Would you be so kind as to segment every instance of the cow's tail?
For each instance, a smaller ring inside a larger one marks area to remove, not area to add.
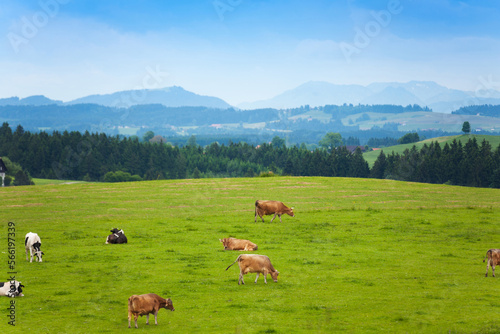
[[[234,266],[234,263],[238,262],[241,256],[240,254],[235,261],[226,268],[226,272],[233,264]]]
[[[484,259],[483,260],[483,264],[487,258],[488,258],[488,259],[492,257],[492,250],[490,250],[492,249],[488,250]]]

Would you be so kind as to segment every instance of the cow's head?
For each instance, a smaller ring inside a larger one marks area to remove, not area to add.
[[[37,242],[33,244],[33,248],[35,252],[36,257],[38,262],[42,262],[42,256],[45,254],[41,251],[40,246],[41,248],[41,243],[39,242]]]
[[[16,281],[15,280],[13,285],[12,282],[8,282],[10,283],[10,288],[6,295],[9,297],[24,296],[22,288],[25,286],[21,284],[21,282]]]
[[[120,230],[117,228],[113,228],[113,229],[109,231],[112,233],[118,233]]]
[[[112,244],[116,243],[116,241],[118,238],[119,237],[115,234],[112,234],[108,236],[106,240],[105,244]]]
[[[223,238],[225,239],[219,239],[219,240],[222,244],[223,242],[224,250],[228,250],[229,240],[228,238]]]
[[[17,290],[16,294],[19,296],[24,296],[24,294],[22,294],[22,290],[23,292],[22,288],[24,288],[24,285],[21,284],[21,282],[17,282],[16,280],[17,289],[15,290]]]
[[[172,300],[169,298],[167,299],[166,300],[166,305],[164,307],[165,309],[169,309],[169,310],[173,311],[175,310],[173,306]]]
[[[272,278],[274,281],[275,282],[277,283],[278,282],[278,278],[279,272],[277,271],[273,271],[275,272],[271,272],[270,274]]]
[[[284,212],[287,214],[292,217],[295,217],[293,211],[294,208],[292,207],[293,208],[289,208]]]
[[[40,250],[39,250],[34,254],[36,255],[39,262],[42,262],[42,257],[44,254],[44,252]]]

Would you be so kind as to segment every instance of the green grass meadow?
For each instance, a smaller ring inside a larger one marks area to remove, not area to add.
[[[16,326],[8,325],[8,308],[12,299],[0,297],[0,333],[119,333],[123,332],[188,333],[500,333],[500,277],[484,277],[486,266],[482,261],[488,248],[500,248],[500,190],[411,183],[385,180],[306,177],[271,177],[156,181],[113,184],[99,183],[62,184],[0,188],[2,276],[7,281],[7,222],[14,222],[16,230],[16,278],[25,285],[24,296],[15,299]],[[219,239],[229,236],[252,240],[260,249],[254,253],[267,255],[280,273],[277,284],[269,277],[267,286],[262,277],[254,284],[255,274],[245,275],[245,285],[238,286],[238,264],[226,269],[241,252],[224,251]],[[145,316],[138,319],[139,330],[127,328],[127,300],[130,295],[153,292],[172,299],[176,311],[160,310],[157,326],[145,324]],[[254,222],[254,203],[256,199],[275,199],[294,207],[295,218],[285,216],[270,223],[271,216],[265,216],[265,222]],[[29,231],[40,234],[45,255],[42,263],[25,261],[24,236]],[[122,245],[104,245],[105,239],[112,227],[123,228],[130,243]]]

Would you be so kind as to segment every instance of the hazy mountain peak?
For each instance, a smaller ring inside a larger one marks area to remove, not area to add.
[[[67,102],[67,104],[92,103],[112,107],[130,107],[135,105],[152,104],[161,104],[168,107],[195,106],[200,106],[224,109],[232,107],[220,98],[200,95],[190,92],[178,86],[172,86],[156,89],[127,90],[109,94],[97,95],[91,95]]]
[[[63,102],[58,100],[53,100],[42,95],[34,95],[21,99],[16,96],[17,97],[4,98],[0,99],[0,105],[43,105],[60,104]]]

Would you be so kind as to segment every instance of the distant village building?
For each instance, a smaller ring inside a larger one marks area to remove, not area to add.
[[[4,163],[1,157],[0,158],[0,176],[2,179],[2,187],[4,187],[4,184],[5,174],[7,171],[6,165]]]
[[[358,147],[359,149],[360,147],[361,152],[365,152],[366,148],[364,146],[348,145],[347,144],[346,148],[350,153],[354,153]]]

